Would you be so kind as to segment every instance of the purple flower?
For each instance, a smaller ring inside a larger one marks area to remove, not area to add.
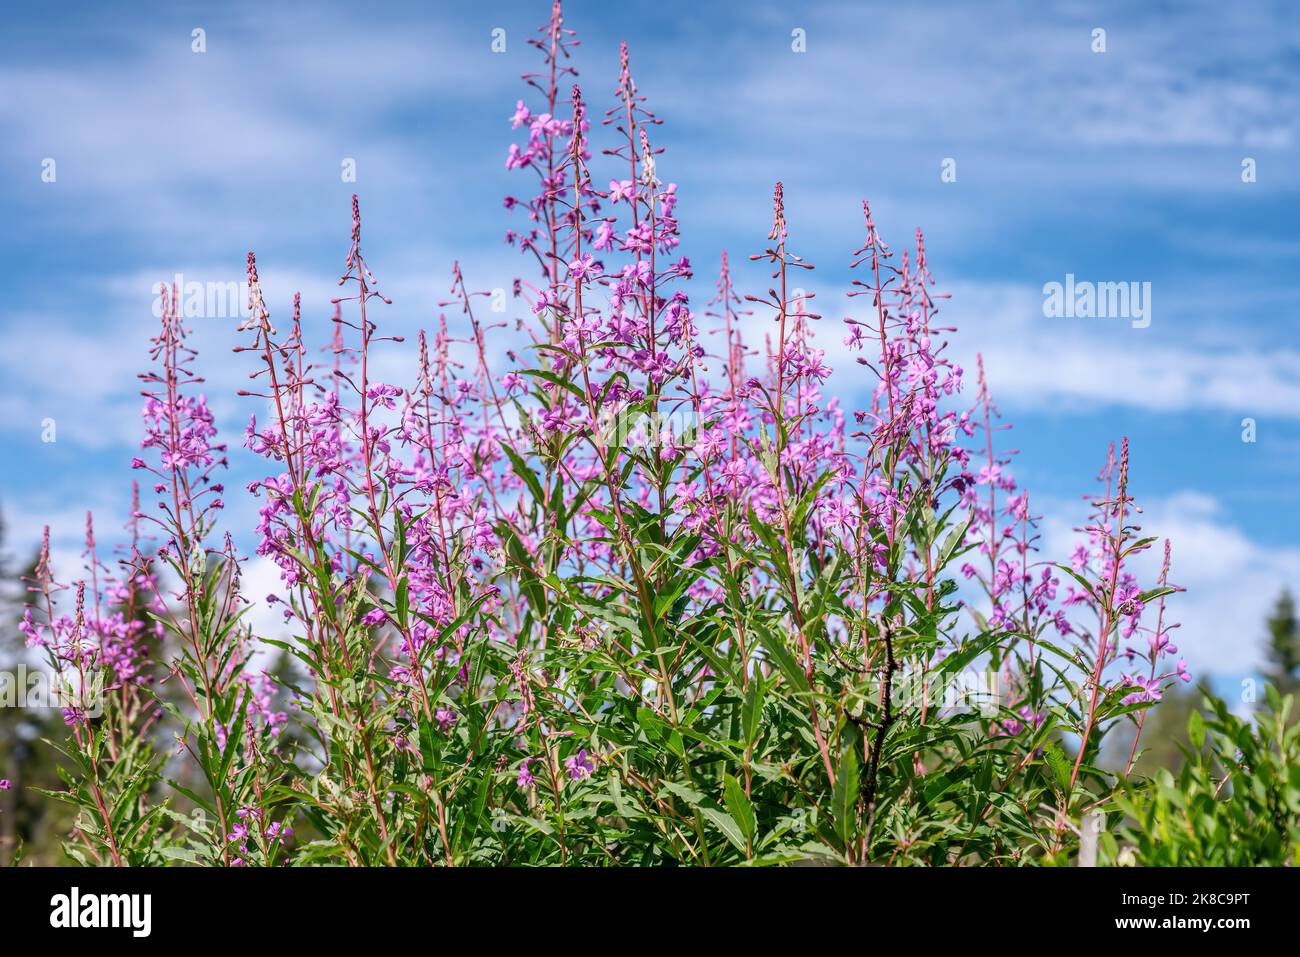
[[[444,734],[449,732],[459,718],[455,711],[440,706],[435,713],[435,720],[441,730]]]
[[[578,259],[576,259],[569,263],[569,268],[572,276],[576,279],[583,279],[596,272],[596,263],[592,254],[584,254]]]
[[[1148,702],[1157,702],[1162,700],[1162,691],[1159,680],[1155,678],[1145,678],[1140,675],[1125,675],[1119,676],[1123,686],[1135,687],[1140,690],[1131,693],[1124,698],[1122,703],[1129,704]]]
[[[395,398],[401,395],[401,390],[394,386],[380,383],[372,386],[366,392],[367,397],[377,404],[389,409],[396,409]]]
[[[522,763],[516,781],[517,786],[522,789],[528,789],[533,787],[535,783],[535,778],[529,770],[529,764],[536,759],[532,758],[526,758]]]
[[[633,183],[629,180],[610,180],[609,187],[609,199],[611,204],[619,202],[621,200],[630,201],[634,194]]]
[[[593,241],[593,247],[598,250],[603,251],[613,248],[615,240],[615,236],[613,228],[608,221],[602,221],[598,226]]]
[[[585,748],[566,758],[565,767],[571,779],[575,781],[583,780],[589,777],[594,769],[594,763]]]

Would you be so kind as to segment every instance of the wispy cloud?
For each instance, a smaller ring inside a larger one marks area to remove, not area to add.
[[[1043,316],[1043,290],[1018,284],[956,284],[944,314],[959,327],[954,349],[971,369],[975,351],[982,352],[989,379],[998,398],[1015,406],[1071,403],[1078,409],[1096,412],[1125,406],[1169,414],[1219,409],[1233,414],[1300,418],[1300,350],[1240,339],[1236,346],[1211,348],[1198,341],[1176,298],[1167,303],[1155,300],[1152,328],[1138,329],[1125,319],[1068,319]]]

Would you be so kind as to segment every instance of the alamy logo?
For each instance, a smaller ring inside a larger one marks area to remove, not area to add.
[[[185,318],[222,319],[247,317],[248,283],[241,281],[205,281],[187,280],[183,274],[176,273],[171,283],[157,282],[152,285],[154,318],[162,317],[164,289],[169,296],[174,294],[176,311]]]
[[[1045,284],[1042,289],[1044,297],[1043,312],[1047,318],[1079,318],[1132,319],[1132,328],[1147,328],[1151,322],[1151,282],[1106,282],[1076,281],[1073,273],[1067,273],[1064,283],[1052,281]]]
[[[136,938],[149,937],[151,930],[151,894],[81,894],[78,887],[73,886],[69,894],[58,894],[51,898],[50,926],[54,928],[130,928]]]
[[[30,669],[23,663],[19,663],[14,671],[0,671],[0,707],[7,708],[74,710],[85,717],[99,717],[103,711],[105,672],[101,669],[92,669],[82,675],[70,669],[61,673],[45,669]]]

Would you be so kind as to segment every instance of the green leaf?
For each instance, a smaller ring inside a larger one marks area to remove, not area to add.
[[[1072,766],[1058,742],[1052,741],[1046,744],[1044,750],[1045,757],[1063,794],[1069,794],[1072,774]]]
[[[969,517],[953,528],[946,537],[940,549],[937,564],[941,569],[946,566],[963,542],[967,530],[970,524]]]
[[[742,852],[747,852],[748,849],[744,835],[741,829],[731,817],[720,809],[705,807],[700,810],[723,834],[728,840]]]
[[[686,801],[690,806],[698,808],[704,800],[704,795],[697,790],[694,789],[675,781],[664,781],[664,787],[674,794]]]
[[[409,582],[407,577],[404,573],[398,583],[395,598],[395,609],[398,626],[403,630],[407,629],[409,608]]]
[[[511,461],[513,470],[525,483],[533,495],[535,501],[540,505],[545,505],[546,498],[541,485],[536,475],[518,454],[510,447],[509,443],[503,443],[499,446]]]
[[[809,691],[809,686],[806,673],[786,644],[782,635],[776,630],[760,625],[757,630],[763,648],[786,678],[791,682],[797,691]]]
[[[1190,715],[1188,721],[1188,733],[1189,739],[1194,748],[1199,751],[1204,745],[1206,730],[1204,720],[1199,710],[1193,710]]]
[[[855,743],[851,741],[842,753],[832,796],[833,811],[836,834],[845,846],[851,843],[857,828],[857,808],[860,785],[860,764]]]
[[[737,779],[729,774],[724,774],[724,796],[726,807],[732,818],[739,826],[747,841],[752,842],[756,829],[756,819],[755,812],[752,802]]]
[[[522,370],[523,374],[542,379],[556,386],[566,389],[582,401],[586,402],[586,397],[579,387],[573,382],[549,370],[528,369]]]
[[[652,742],[657,742],[661,740],[666,730],[666,725],[663,719],[651,709],[644,707],[638,707],[636,714],[637,721],[648,739]]]
[[[752,745],[757,741],[763,716],[762,712],[764,693],[764,684],[761,676],[755,675],[750,680],[747,688],[742,706],[742,732],[745,744]]]

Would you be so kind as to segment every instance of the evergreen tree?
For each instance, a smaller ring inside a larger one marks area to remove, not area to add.
[[[1279,597],[1267,622],[1268,640],[1266,651],[1268,670],[1265,675],[1269,682],[1274,684],[1283,695],[1296,691],[1300,684],[1300,625],[1297,621],[1295,602],[1289,590],[1284,590]]]

